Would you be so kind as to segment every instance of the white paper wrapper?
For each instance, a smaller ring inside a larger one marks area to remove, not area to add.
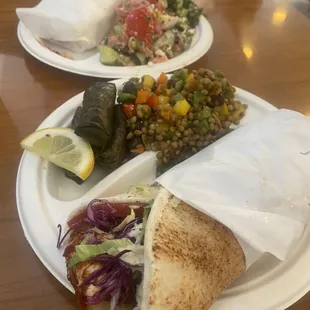
[[[246,255],[247,268],[251,265],[265,252],[269,252],[282,261],[289,255],[301,236],[309,219],[310,183],[310,119],[296,112],[285,110],[280,110],[266,115],[263,119],[237,129],[187,160],[171,169],[156,180],[176,196],[202,212],[206,213],[230,228],[237,237]]]
[[[19,18],[34,36],[50,40],[57,42],[68,49],[75,52],[81,52],[93,48],[99,44],[110,29],[114,21],[115,15],[115,7],[123,0],[42,0],[35,8],[17,8],[16,12]]]

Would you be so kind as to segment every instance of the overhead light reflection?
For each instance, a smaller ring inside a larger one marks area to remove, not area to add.
[[[287,17],[287,11],[284,9],[278,9],[273,13],[272,18],[272,23],[277,26],[283,24]]]
[[[253,54],[253,49],[248,45],[244,45],[243,48],[243,52],[248,59],[252,58]]]

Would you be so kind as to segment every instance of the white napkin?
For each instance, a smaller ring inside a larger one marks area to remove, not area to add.
[[[110,29],[115,18],[115,7],[123,0],[42,0],[35,8],[17,8],[16,12],[19,18],[27,28],[31,31],[34,36],[45,39],[51,40],[58,43],[75,52],[82,52],[98,45]]]
[[[305,227],[309,220],[310,185],[310,119],[296,112],[285,110],[279,110],[266,115],[263,119],[237,129],[184,162],[176,166],[158,178],[158,182],[179,198],[201,211],[211,216],[231,229],[238,239],[246,255],[247,268],[252,264],[265,252],[269,252],[281,260],[285,259],[290,253],[301,237]]]

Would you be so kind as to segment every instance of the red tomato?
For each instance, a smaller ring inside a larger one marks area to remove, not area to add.
[[[115,210],[116,208],[116,213],[114,215],[117,217],[125,217],[130,214],[131,210],[129,207],[129,205],[125,203],[112,203],[112,206]],[[136,216],[142,216],[143,214],[143,207],[141,207],[137,209],[134,209]],[[140,205],[142,204],[138,204],[136,205]]]
[[[149,11],[147,7],[138,7],[131,12],[126,18],[125,23],[126,34],[137,39],[139,41],[146,43],[147,45],[151,45],[153,41],[153,35],[155,31],[155,19],[153,13]]]
[[[123,108],[124,114],[125,114],[127,118],[131,118],[132,116],[136,116],[136,107],[134,103],[125,103],[123,104]]]
[[[130,206],[126,203],[111,203],[111,205],[116,211],[114,214],[115,217],[125,218],[126,216],[130,214],[131,210],[129,207]],[[68,226],[70,227],[83,219],[83,218],[87,218],[87,210],[85,209],[79,213],[67,222]],[[143,205],[145,204],[138,203],[135,205],[140,206],[138,209],[134,209],[136,217],[137,216],[142,216],[143,214]]]

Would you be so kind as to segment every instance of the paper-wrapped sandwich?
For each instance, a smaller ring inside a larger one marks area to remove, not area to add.
[[[147,310],[194,309],[208,309],[223,290],[246,269],[244,253],[233,233],[227,228],[215,220],[177,199],[165,189],[161,188],[154,201],[148,196],[123,195],[105,199],[95,199],[86,207],[74,213],[68,221],[69,233],[58,244],[66,243],[64,254],[67,265],[68,277],[74,288],[80,305],[82,309],[143,309]],[[143,192],[149,192],[146,187]]]
[[[42,0],[35,8],[17,8],[16,12],[19,18],[23,23],[31,32],[35,37],[46,39],[58,44],[65,48],[74,52],[82,52],[98,46],[108,32],[115,18],[115,8],[122,0]]]

